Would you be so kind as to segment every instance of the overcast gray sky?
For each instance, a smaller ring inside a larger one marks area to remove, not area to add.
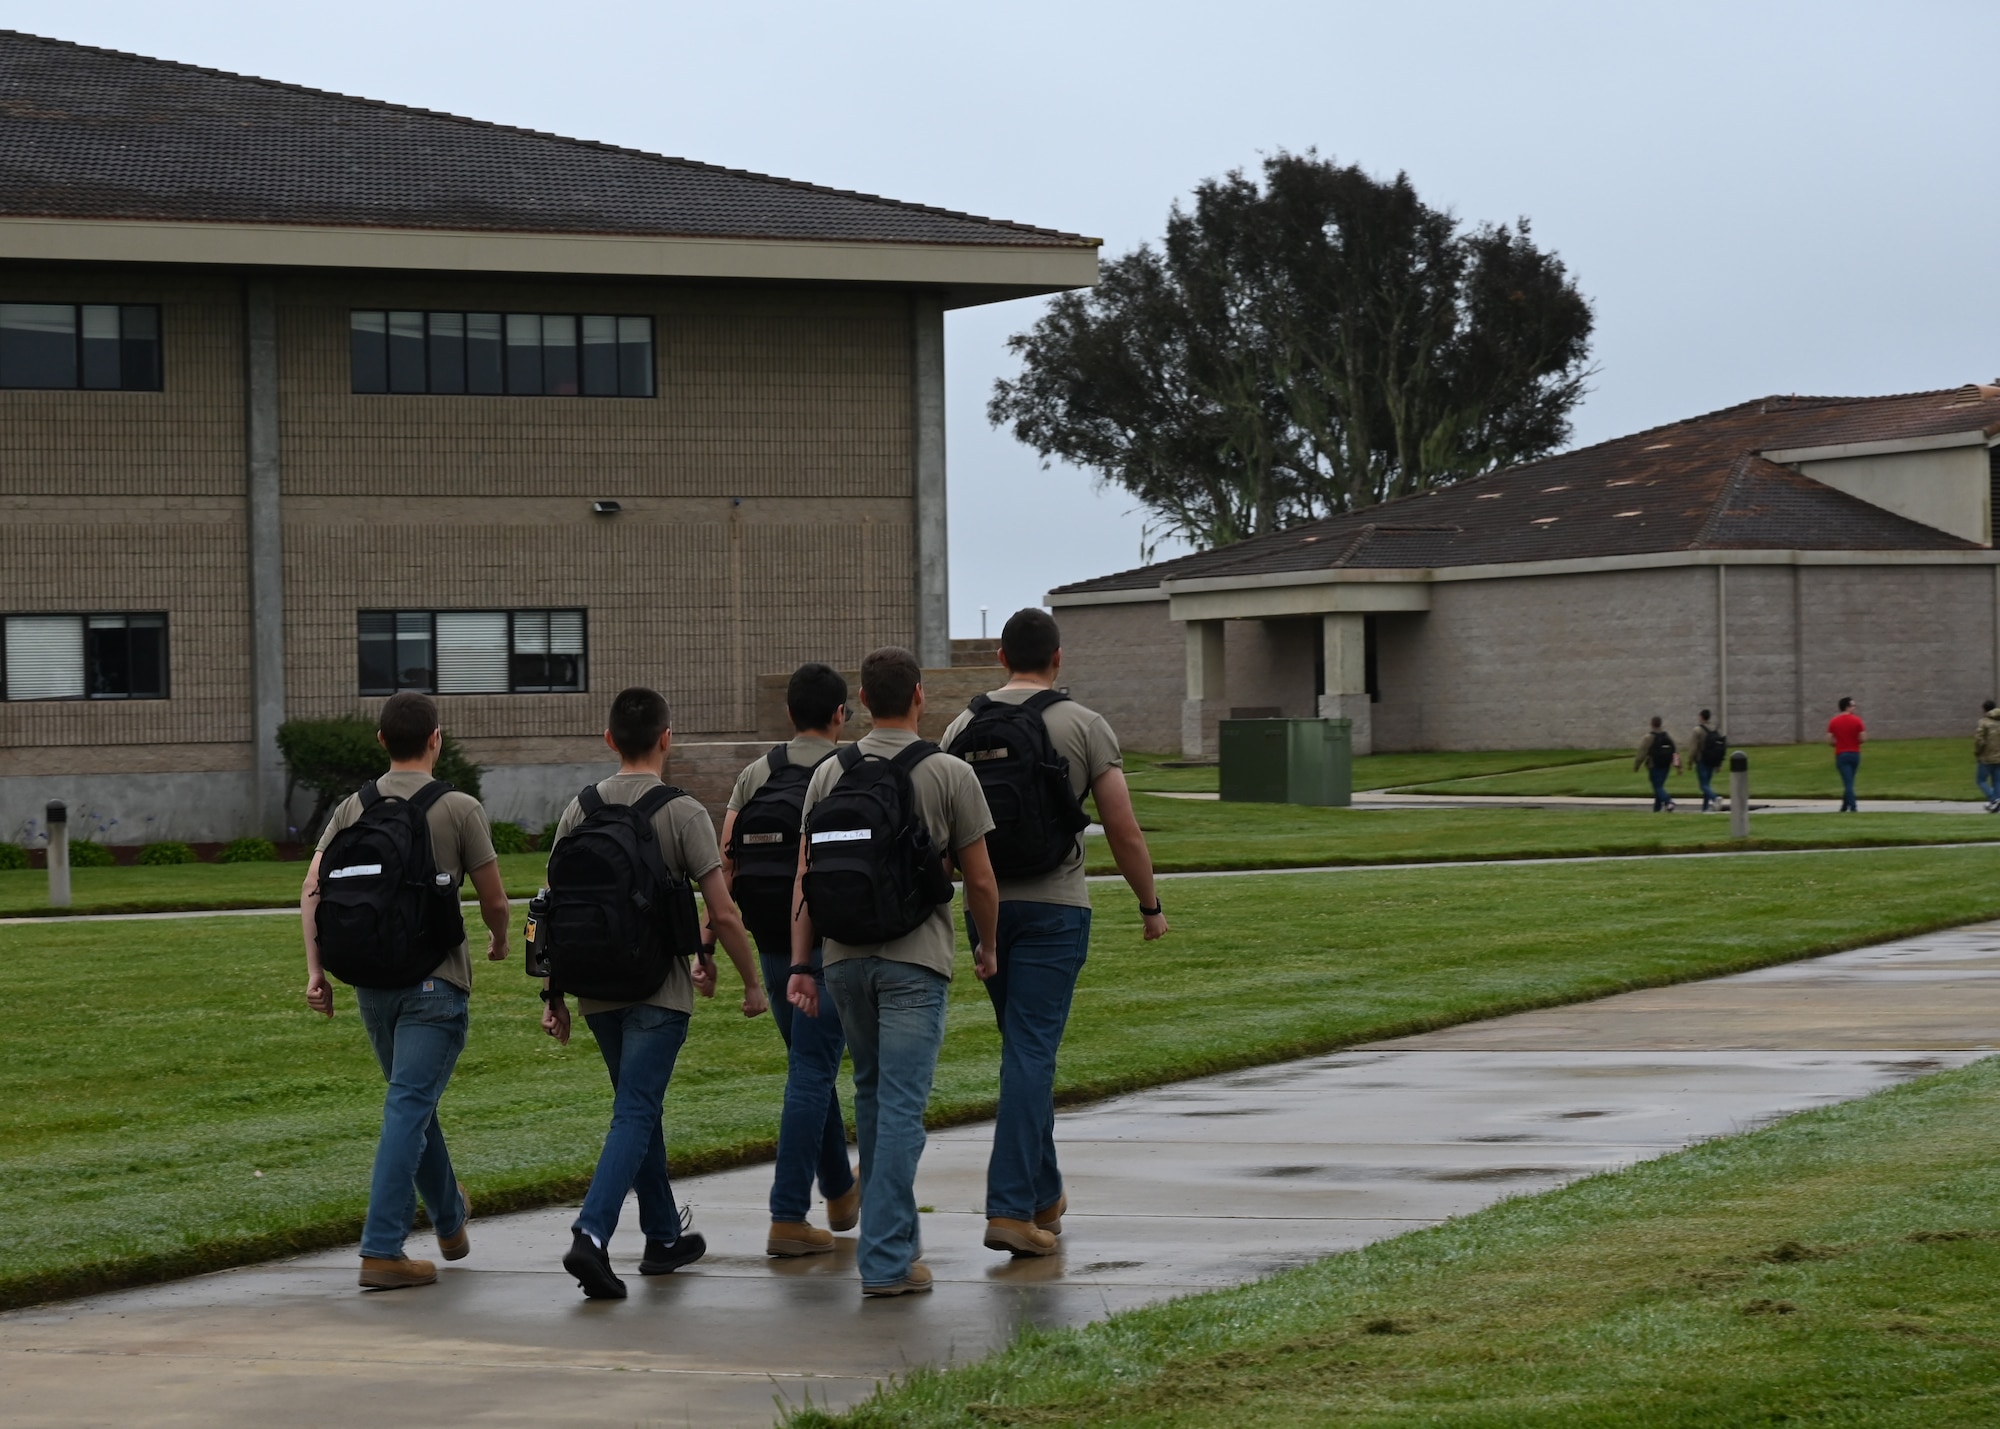
[[[0,0],[0,22],[12,28],[1087,233],[1117,254],[1159,234],[1168,206],[1200,180],[1280,148],[1311,148],[1383,174],[1407,170],[1423,197],[1474,221],[1530,217],[1539,241],[1559,252],[1597,307],[1596,379],[1577,420],[1577,441],[1594,441],[1772,392],[1867,394],[1946,386],[2000,375],[1996,283],[1987,265],[2000,224],[1993,55],[2000,52],[2000,7],[1961,2],[1618,5],[1602,3],[1124,3],[1024,0],[1003,4],[553,3],[350,0],[337,6],[192,0]],[[1037,301],[958,312],[948,320],[954,634],[977,634],[982,604],[998,619],[1055,584],[1136,565],[1141,515],[1074,469],[1041,470],[1032,454],[987,426],[982,412],[1009,334],[1033,322]]]

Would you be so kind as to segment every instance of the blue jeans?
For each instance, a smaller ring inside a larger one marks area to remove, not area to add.
[[[846,1130],[835,1085],[846,1042],[838,1013],[821,977],[819,1015],[808,1019],[787,1000],[790,956],[761,955],[767,997],[776,1025],[789,1050],[787,1074],[770,1205],[773,1222],[804,1222],[809,1212],[811,1188],[816,1174],[821,1193],[830,1199],[847,1194],[855,1183],[848,1157]],[[816,948],[812,961],[818,966],[822,958]]]
[[[669,1181],[662,1117],[664,1096],[689,1025],[689,1014],[649,1004],[637,1004],[614,1011],[590,1014],[585,1018],[607,1067],[614,1092],[613,1117],[584,1202],[574,1225],[608,1247],[628,1192],[637,1191],[641,1229],[648,1240],[670,1245],[680,1238],[680,1219]]]
[[[1002,1038],[998,1109],[987,1180],[986,1216],[1024,1220],[1057,1202],[1064,1190],[1055,1152],[1053,1089],[1057,1058],[1077,981],[1087,956],[1091,918],[1090,908],[1005,900],[999,906],[996,974],[985,983]]]
[[[1697,762],[1694,767],[1700,791],[1705,805],[1720,800],[1712,785],[1713,777],[1719,766]]]
[[[1843,795],[1840,811],[1858,811],[1855,792],[1855,780],[1862,755],[1857,751],[1836,753],[1836,765],[1843,783]]]
[[[1670,765],[1661,766],[1648,764],[1647,769],[1653,792],[1653,809],[1656,813],[1672,802],[1666,788],[1667,782],[1672,770]]]
[[[1989,802],[2000,801],[2000,764],[1976,762],[1976,778],[1983,799]]]
[[[845,1029],[854,1066],[857,1129],[862,1170],[862,1207],[857,1263],[864,1286],[887,1286],[904,1278],[922,1251],[913,1179],[926,1141],[924,1120],[944,1029],[949,979],[912,963],[869,957],[838,961],[825,967],[825,979]]]
[[[441,1236],[454,1235],[465,1220],[455,1174],[435,1111],[466,1042],[469,1023],[468,994],[440,978],[398,989],[355,988],[359,1015],[388,1084],[361,1245],[364,1258],[402,1259],[420,1193],[433,1225]]]

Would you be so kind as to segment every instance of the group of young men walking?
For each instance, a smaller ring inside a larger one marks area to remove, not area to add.
[[[567,1044],[573,994],[613,1083],[613,1119],[562,1264],[591,1298],[624,1298],[609,1250],[627,1194],[636,1193],[645,1246],[640,1274],[669,1274],[706,1253],[671,1192],[662,1122],[663,1102],[698,994],[716,994],[712,944],[720,943],[743,981],[745,1017],[770,1009],[789,1053],[765,1252],[787,1258],[832,1252],[836,1233],[859,1227],[856,1261],[868,1297],[928,1291],[914,1185],[954,968],[953,875],[963,884],[968,938],[1001,1033],[998,1109],[988,1175],[985,1246],[1020,1257],[1055,1254],[1068,1205],[1053,1136],[1055,1062],[1089,944],[1092,911],[1083,866],[1088,797],[1151,940],[1169,931],[1110,726],[1057,688],[1062,656],[1055,620],[1031,607],[1008,620],[999,645],[1007,680],[952,721],[941,745],[922,739],[923,673],[909,651],[885,647],[862,661],[860,694],[873,728],[844,744],[849,689],[835,669],[810,663],[792,675],[786,701],[796,733],[738,776],[719,838],[701,804],[663,781],[672,738],[666,700],[651,689],[627,689],[614,700],[606,736],[620,771],[579,793],[555,825],[546,890],[531,906],[530,970],[542,976],[543,1029]],[[350,983],[389,1086],[362,1247],[361,1286],[380,1290],[432,1282],[436,1267],[405,1250],[421,1195],[446,1260],[468,1255],[470,1202],[452,1167],[435,1111],[466,1038],[471,969],[457,890],[465,877],[476,887],[494,961],[506,955],[509,914],[482,808],[430,778],[441,736],[435,702],[407,693],[385,703],[379,726],[392,771],[343,803],[322,837],[301,897],[311,1008],[332,1016],[330,973]],[[844,1054],[853,1057],[859,1166],[850,1165],[836,1078]],[[810,1223],[813,1184],[826,1200],[827,1230]]]

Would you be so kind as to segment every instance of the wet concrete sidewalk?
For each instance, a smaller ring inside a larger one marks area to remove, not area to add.
[[[850,1403],[912,1364],[964,1362],[1001,1345],[1020,1324],[1075,1324],[1145,1302],[1242,1281],[1534,1191],[1972,1060],[2000,1046],[2000,924],[1987,924],[1731,978],[1514,1017],[1130,1096],[1064,1115],[1058,1126],[1073,1205],[1060,1258],[1013,1262],[979,1246],[987,1128],[959,1128],[935,1136],[919,1184],[935,1294],[863,1303],[853,1271],[851,1238],[834,1257],[772,1263],[761,1256],[768,1169],[752,1168],[679,1183],[713,1249],[701,1264],[662,1280],[631,1279],[629,1302],[586,1304],[558,1265],[571,1212],[554,1210],[474,1222],[472,1255],[427,1290],[368,1295],[355,1291],[353,1251],[333,1252],[0,1317],[0,1399],[9,1425],[357,1423],[769,1425],[780,1402]],[[629,1230],[614,1245],[614,1260],[627,1267],[639,1246]]]

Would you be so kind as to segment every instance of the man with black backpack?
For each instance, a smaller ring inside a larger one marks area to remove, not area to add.
[[[377,738],[391,758],[390,770],[338,806],[320,840],[302,890],[301,913],[309,977],[305,1000],[312,1010],[331,1018],[335,1000],[328,973],[354,986],[361,1019],[388,1085],[361,1246],[360,1286],[382,1290],[429,1284],[438,1279],[435,1263],[406,1256],[405,1244],[421,1194],[446,1260],[469,1255],[469,1199],[455,1175],[436,1111],[468,1036],[471,965],[459,899],[460,880],[469,877],[477,892],[491,961],[506,956],[509,910],[483,806],[432,775],[442,742],[437,704],[425,694],[405,693],[388,698],[379,717]]]
[[[615,697],[604,739],[620,755],[619,773],[585,788],[560,817],[551,846],[544,914],[536,936],[548,969],[543,995],[543,1029],[566,1045],[572,1024],[565,993],[574,993],[608,1070],[614,1096],[611,1124],[562,1264],[591,1299],[624,1299],[627,1289],[610,1265],[608,1248],[627,1194],[636,1190],[645,1249],[638,1268],[642,1275],[669,1274],[706,1254],[705,1237],[684,1227],[670,1186],[662,1120],[665,1094],[692,1015],[694,991],[715,995],[714,969],[706,960],[692,895],[698,886],[712,927],[744,982],[743,1015],[754,1018],[766,1009],[743,926],[726,887],[714,828],[700,802],[662,782],[671,739],[667,701],[652,689],[630,687]]]
[[[1728,743],[1726,736],[1711,725],[1712,711],[1703,708],[1699,713],[1699,721],[1690,738],[1690,756],[1702,796],[1702,813],[1721,808],[1723,801],[1713,787],[1713,777],[1727,757]]]
[[[907,650],[891,647],[873,651],[862,663],[862,694],[875,728],[817,767],[806,793],[789,996],[806,1017],[817,1015],[820,986],[810,954],[823,939],[824,985],[836,1005],[853,1056],[862,1186],[858,1265],[867,1297],[895,1296],[931,1290],[932,1274],[923,1264],[914,1179],[925,1141],[924,1119],[942,1039],[956,941],[948,906],[953,893],[948,860],[955,860],[963,876],[967,909],[983,950],[994,947],[997,891],[984,843],[994,824],[972,769],[917,734],[924,704],[919,663]],[[976,951],[975,968],[982,980],[994,970],[991,952]]]
[[[1067,1203],[1053,1139],[1055,1062],[1088,948],[1092,911],[1085,874],[1083,797],[1092,795],[1115,863],[1138,901],[1145,941],[1161,938],[1169,929],[1154,883],[1150,854],[1133,810],[1117,738],[1104,719],[1055,688],[1061,661],[1059,628],[1047,611],[1026,607],[1004,625],[998,655],[1009,676],[1004,686],[978,698],[946,731],[944,744],[975,771],[998,826],[986,841],[998,883],[997,972],[985,982],[1002,1038],[1000,1094],[987,1182],[985,1246],[1020,1257],[1055,1254]]]
[[[1653,792],[1653,812],[1674,812],[1677,808],[1666,787],[1669,776],[1681,767],[1681,759],[1671,735],[1664,730],[1662,717],[1656,715],[1651,718],[1649,731],[1639,745],[1633,768],[1646,767]]]
[[[835,1083],[846,1044],[836,1009],[823,994],[815,1017],[796,1013],[787,995],[791,957],[791,926],[805,793],[815,768],[834,753],[846,719],[847,681],[823,663],[807,663],[793,673],[785,702],[796,734],[743,769],[730,795],[722,831],[724,865],[733,897],[757,947],[771,1012],[788,1050],[788,1069],[771,1194],[767,1255],[786,1258],[832,1252],[834,1235],[809,1224],[810,1195],[816,1173],[832,1231],[850,1231],[858,1222],[861,1190],[848,1158],[846,1128]],[[811,963],[821,968],[821,951],[815,947]]]

